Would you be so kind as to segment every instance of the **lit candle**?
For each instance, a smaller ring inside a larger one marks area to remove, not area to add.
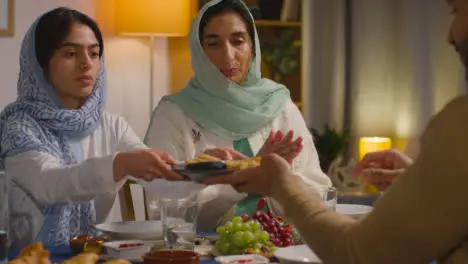
[[[373,152],[389,149],[392,147],[392,142],[390,138],[386,137],[361,137],[359,143],[359,152],[360,160],[367,154]]]
[[[373,152],[385,150],[390,149],[392,146],[392,142],[390,138],[386,137],[361,137],[359,143],[359,160],[363,159],[366,154]],[[366,192],[369,193],[374,194],[379,193],[375,186],[371,185],[372,184],[367,184],[366,187]]]

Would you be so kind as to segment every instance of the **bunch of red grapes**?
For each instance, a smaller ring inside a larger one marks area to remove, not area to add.
[[[265,198],[261,198],[257,205],[257,211],[253,216],[244,215],[235,217],[224,225],[218,227],[216,231],[220,236],[214,246],[221,254],[226,255],[249,254],[259,254],[268,258],[273,258],[273,253],[277,247],[287,247],[295,244],[293,240],[292,230],[292,226],[284,221],[283,217],[274,217],[269,209],[266,214],[262,212],[266,204]]]
[[[292,232],[292,225],[285,222],[281,216],[275,217],[269,209],[266,214],[262,212],[262,211],[266,204],[265,198],[261,198],[257,205],[257,211],[251,218],[247,215],[242,215],[243,220],[247,221],[250,219],[258,221],[261,225],[264,231],[268,232],[270,236],[270,240],[275,246],[280,247],[285,247],[289,246],[294,245],[294,242]]]

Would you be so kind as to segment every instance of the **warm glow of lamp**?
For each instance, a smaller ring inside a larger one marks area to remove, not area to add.
[[[390,138],[386,137],[361,137],[359,143],[359,155],[361,160],[367,153],[368,153],[390,149],[392,146],[392,142]]]
[[[151,36],[188,36],[191,20],[191,0],[115,0],[115,29],[117,34],[122,35]]]
[[[188,35],[192,16],[192,0],[115,0],[114,11],[115,32],[119,35],[136,36],[146,36],[150,37],[150,92],[149,99],[150,113],[153,111],[155,98],[154,97],[154,54],[154,38],[159,36],[164,37],[183,37]],[[160,60],[158,63],[162,63]]]
[[[361,137],[359,143],[359,152],[360,160],[368,153],[390,149],[392,146],[392,142],[390,138],[386,137]],[[379,192],[376,187],[368,183],[365,187],[366,192],[371,194],[375,194],[379,193]]]

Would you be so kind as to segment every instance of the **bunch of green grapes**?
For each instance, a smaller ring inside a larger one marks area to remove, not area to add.
[[[217,251],[224,255],[254,254],[258,254],[267,257],[271,257],[276,248],[270,240],[270,234],[262,229],[262,226],[258,220],[250,220],[247,218],[238,216],[233,218],[231,222],[227,222],[224,226],[219,226],[216,231],[219,235],[219,240],[214,244]]]

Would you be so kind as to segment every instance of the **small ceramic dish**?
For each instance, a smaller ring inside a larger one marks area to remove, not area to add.
[[[278,248],[274,253],[274,257],[280,260],[280,263],[291,264],[318,264],[323,263],[314,252],[306,245],[298,245],[282,248]]]
[[[144,242],[140,240],[123,240],[119,241],[115,241],[103,243],[107,253],[105,257],[112,259],[120,259],[133,260],[140,259],[145,253],[150,252],[152,245]]]
[[[231,256],[224,256],[216,257],[215,260],[217,263],[222,264],[262,264],[269,263],[268,259],[262,256],[258,255],[233,255]]]
[[[80,236],[72,238],[69,243],[70,246],[73,251],[77,254],[79,254],[85,251],[85,247],[88,251],[93,252],[99,254],[102,250],[102,244],[107,241],[107,237],[95,237],[87,235],[80,235]]]
[[[148,252],[143,256],[144,264],[200,264],[200,256],[196,252],[188,250],[158,250],[160,251]]]

